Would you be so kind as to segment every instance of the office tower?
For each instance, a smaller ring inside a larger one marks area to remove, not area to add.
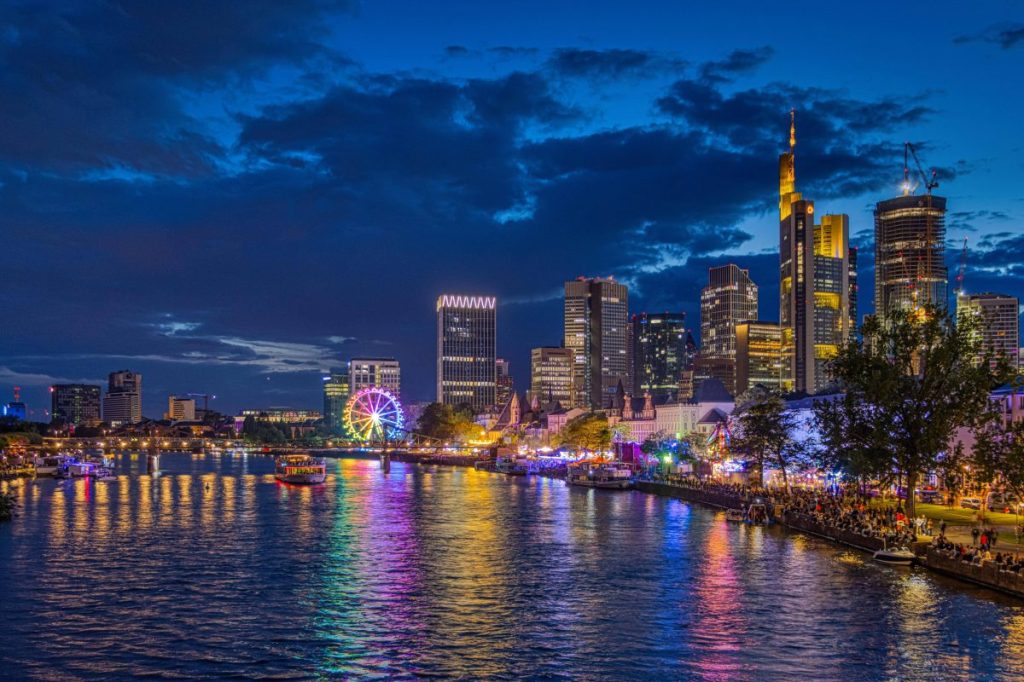
[[[757,319],[758,305],[758,288],[749,276],[749,271],[732,264],[709,268],[709,284],[701,290],[701,348],[698,355],[697,379],[718,378],[729,393],[736,394],[736,325],[744,321]]]
[[[850,283],[849,218],[845,215],[826,215],[816,224],[814,202],[803,198],[795,188],[795,125],[791,117],[790,151],[780,155],[780,321],[782,337],[782,390],[815,393],[828,384],[827,363],[849,339],[855,322],[849,296],[856,288],[856,282]]]
[[[506,405],[511,398],[514,390],[514,383],[512,375],[510,373],[509,361],[502,358],[496,358],[496,405],[500,407]]]
[[[1019,302],[1016,297],[993,293],[965,294],[961,292],[957,297],[956,317],[958,321],[969,315],[976,318],[984,352],[1003,357],[1015,368],[1019,367]]]
[[[437,401],[446,404],[457,405],[466,403],[478,412],[494,406],[496,397],[496,297],[487,296],[442,295],[437,298]]]
[[[58,384],[50,387],[51,399],[51,417],[54,422],[74,426],[93,426],[101,423],[101,387],[96,385],[76,384]]]
[[[633,365],[633,384],[630,389],[636,398],[648,392],[653,398],[677,399],[684,370],[691,369],[694,360],[687,342],[692,340],[685,325],[685,313],[643,313],[633,315],[631,319],[631,333]]]
[[[906,194],[902,196],[878,202],[875,211],[875,312],[882,320],[895,309],[914,310],[928,303],[944,308],[948,305],[947,296],[948,274],[944,259],[946,199],[938,196]]]
[[[348,364],[350,392],[355,393],[365,387],[378,387],[387,389],[397,396],[400,391],[400,366],[398,361],[392,358],[352,358]]]
[[[781,344],[782,332],[779,324],[774,322],[748,321],[736,325],[736,394],[740,395],[755,386],[762,386],[773,391],[782,391],[782,349]]]
[[[322,377],[323,397],[323,415],[328,434],[343,434],[343,413],[350,394],[350,382],[348,366],[340,368],[333,368],[328,372],[323,373]]]
[[[165,419],[176,421],[194,421],[196,418],[196,411],[195,400],[191,398],[185,398],[174,396],[169,396],[168,401],[168,409],[164,416]]]
[[[573,354],[571,350],[563,347],[540,347],[531,349],[531,376],[530,397],[532,402],[535,398],[543,407],[556,402],[565,407],[569,407],[572,395],[572,372]]]
[[[120,370],[109,374],[108,390],[103,402],[103,419],[112,426],[118,426],[135,424],[142,420],[141,405],[141,391],[142,375],[128,370]]]
[[[564,344],[573,354],[572,406],[600,409],[613,406],[619,383],[626,385],[629,380],[627,341],[628,315],[628,288],[612,278],[580,278],[565,282],[564,319]]]
[[[858,322],[858,301],[859,291],[857,274],[858,248],[850,246],[848,250],[848,294],[849,316],[850,320],[849,325],[849,333],[851,338],[855,336],[858,332],[859,327]]]

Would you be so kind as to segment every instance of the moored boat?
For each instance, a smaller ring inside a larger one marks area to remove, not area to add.
[[[877,561],[888,564],[897,565],[911,565],[916,559],[916,555],[909,549],[905,547],[899,547],[897,548],[885,548],[878,550],[873,554],[873,558]]]
[[[73,459],[67,455],[59,454],[57,455],[46,455],[36,456],[33,461],[35,468],[36,476],[55,476],[58,470],[63,467],[67,460]]]
[[[494,472],[518,476],[527,474],[527,468],[525,464],[517,461],[514,457],[508,456],[498,456],[495,461],[494,468]]]
[[[728,509],[726,512],[726,520],[734,522],[744,522],[746,518],[745,510],[739,509]]]
[[[619,462],[605,462],[583,461],[567,466],[566,483],[570,485],[607,489],[628,489],[633,487],[633,472],[625,465]]]
[[[323,483],[326,478],[326,460],[301,454],[284,455],[277,458],[275,464],[275,478],[281,482],[296,484],[316,484]]]

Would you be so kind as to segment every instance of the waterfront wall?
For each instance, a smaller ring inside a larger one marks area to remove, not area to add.
[[[884,544],[880,538],[868,537],[846,530],[836,529],[819,523],[811,517],[788,510],[783,516],[781,520],[786,527],[827,539],[849,546],[866,551],[873,552],[883,548]]]
[[[636,488],[644,492],[685,500],[725,509],[737,509],[743,506],[742,500],[739,496],[700,490],[691,488],[664,483],[645,481],[641,481],[636,483]]]
[[[1024,598],[1024,575],[1006,571],[1002,571],[993,563],[989,562],[983,565],[976,565],[962,561],[958,558],[951,558],[946,553],[938,551],[933,548],[929,548],[919,559],[920,563],[930,569],[945,575],[970,582],[1016,596]]]

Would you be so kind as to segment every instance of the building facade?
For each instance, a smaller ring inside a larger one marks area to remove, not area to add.
[[[678,399],[684,371],[692,369],[694,360],[692,348],[688,343],[693,341],[686,326],[685,312],[673,313],[642,313],[631,317],[632,373],[633,384],[630,389],[635,397],[649,394],[656,399]]]
[[[856,280],[850,282],[849,218],[843,214],[823,216],[820,223],[816,223],[814,202],[803,198],[795,188],[795,127],[791,121],[789,153],[780,154],[780,323],[782,331],[782,390],[815,393],[828,385],[827,363],[849,339],[855,324],[855,309],[851,309],[851,291],[856,292]]]
[[[913,310],[928,303],[945,308],[948,304],[948,271],[945,262],[945,226],[946,198],[932,195],[912,195],[908,193],[902,196],[878,202],[874,213],[875,223],[875,314],[884,319],[893,309]]]
[[[395,358],[352,358],[348,364],[349,384],[350,393],[355,393],[366,387],[378,387],[386,389],[397,396],[400,392],[400,364]]]
[[[437,402],[454,405],[466,403],[479,413],[496,404],[496,297],[486,296],[441,295],[437,300]]]
[[[119,426],[135,424],[142,420],[142,375],[127,369],[110,373],[108,383],[108,390],[103,400],[103,419],[112,426]]]
[[[95,426],[101,422],[101,387],[97,385],[79,384],[58,384],[50,387],[51,399],[51,418],[54,422],[74,426]]]
[[[571,351],[573,359],[572,394],[569,402],[575,407],[606,408],[613,404],[619,384],[630,386],[628,338],[628,288],[612,278],[579,278],[564,283],[564,347]]]
[[[328,372],[322,373],[323,409],[323,416],[325,424],[329,433],[337,435],[343,433],[343,415],[345,407],[350,395],[350,382],[348,370],[348,366],[341,368],[333,368]]]
[[[756,320],[758,316],[758,287],[749,277],[749,271],[732,264],[709,268],[709,284],[701,290],[701,346],[697,371],[697,379],[718,378],[732,395],[736,393],[736,326],[743,321]]]
[[[174,396],[169,396],[168,401],[168,409],[164,416],[166,419],[174,421],[194,421],[196,418],[196,409],[195,400],[191,398],[185,398]]]
[[[957,295],[956,317],[958,321],[968,316],[972,316],[976,318],[984,352],[988,352],[997,357],[1005,358],[1013,368],[1019,368],[1019,301],[1016,297],[994,293],[964,294]]]
[[[530,399],[538,401],[542,405],[549,405],[557,402],[563,406],[570,406],[572,395],[572,371],[573,355],[570,349],[559,347],[540,347],[531,349],[531,374]]]
[[[782,333],[780,325],[775,322],[749,321],[738,324],[736,328],[736,395],[740,395],[755,386],[762,386],[773,391],[782,391]]]
[[[508,360],[501,358],[496,358],[496,405],[503,408],[510,400],[514,391],[514,382],[513,377],[510,372],[510,365]]]

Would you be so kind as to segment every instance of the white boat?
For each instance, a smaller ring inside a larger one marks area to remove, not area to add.
[[[744,522],[746,518],[745,510],[739,509],[728,509],[726,512],[726,520],[734,522]]]
[[[36,476],[54,476],[56,473],[71,457],[67,455],[41,455],[35,457],[33,461],[35,468]]]
[[[54,476],[58,478],[79,478],[92,476],[97,466],[94,463],[78,461],[77,459],[69,457],[64,462],[55,472]]]
[[[527,469],[526,465],[517,461],[514,457],[504,456],[498,456],[495,461],[494,468],[495,472],[518,476],[527,474]]]
[[[295,455],[284,455],[277,458],[275,464],[275,478],[281,482],[296,484],[320,484],[326,480],[326,460],[296,453]]]
[[[912,551],[905,547],[897,548],[884,548],[876,551],[873,555],[874,559],[882,563],[897,565],[910,565],[915,561],[916,556]]]
[[[102,482],[114,482],[118,480],[116,476],[114,475],[113,470],[107,467],[96,467],[93,473],[94,476],[94,480]]]
[[[572,485],[606,489],[628,489],[633,487],[633,471],[621,462],[593,462],[583,461],[567,466],[566,483]]]

